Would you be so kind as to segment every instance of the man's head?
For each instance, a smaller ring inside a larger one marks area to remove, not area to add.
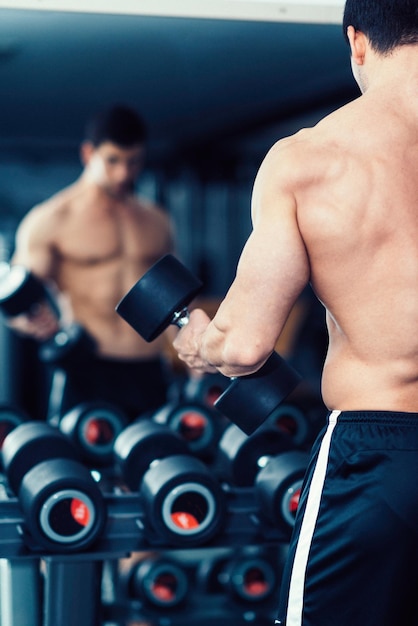
[[[109,109],[102,111],[88,122],[85,131],[85,138],[81,147],[81,159],[91,179],[99,186],[112,196],[121,197],[132,191],[135,183],[142,169],[145,154],[146,128],[144,121],[136,111],[129,107],[121,105],[115,105]]]
[[[353,27],[355,31],[361,31],[368,39],[372,48],[377,52],[384,55],[389,53],[395,48],[399,46],[418,43],[418,0],[346,0],[343,21],[343,30],[345,38],[349,41],[347,33],[349,25]]]
[[[363,93],[368,89],[374,73],[375,61],[390,58],[393,52],[402,46],[418,44],[418,0],[346,0],[343,21],[343,31],[351,51],[351,64],[354,77]]]

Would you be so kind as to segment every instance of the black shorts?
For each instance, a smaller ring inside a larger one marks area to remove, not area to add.
[[[307,471],[283,578],[277,624],[291,626],[418,626],[418,413],[370,412],[334,412],[329,415],[328,425],[314,446],[311,461]]]
[[[170,380],[168,369],[162,359],[140,360],[136,361],[111,359],[89,355],[84,364],[73,369],[68,368],[65,373],[65,380],[60,403],[59,413],[60,417],[79,404],[89,402],[101,402],[108,403],[123,411],[130,421],[135,419],[145,413],[160,408],[167,400],[167,396]]]

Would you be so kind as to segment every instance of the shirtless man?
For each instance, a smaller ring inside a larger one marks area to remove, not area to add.
[[[134,196],[134,185],[142,169],[145,151],[146,130],[143,121],[132,108],[116,106],[102,112],[87,125],[85,139],[81,146],[81,157],[84,168],[78,180],[43,203],[35,207],[24,217],[17,231],[15,251],[10,263],[24,265],[46,283],[57,289],[65,321],[75,321],[81,324],[97,343],[97,355],[86,355],[84,367],[68,368],[60,414],[82,401],[107,401],[126,411],[131,418],[164,403],[168,381],[166,367],[162,359],[164,337],[147,344],[115,311],[115,306],[124,294],[153,263],[173,248],[173,232],[171,222],[165,211],[148,201]],[[28,316],[21,316],[10,323],[16,330],[41,340],[49,337],[58,330],[57,321],[48,307],[39,307]]]
[[[353,73],[363,95],[325,118],[312,129],[306,129],[273,145],[257,173],[252,200],[253,229],[239,261],[236,278],[212,322],[199,310],[192,311],[189,324],[179,331],[174,344],[182,360],[201,371],[218,370],[230,377],[256,372],[271,353],[293,304],[308,280],[326,309],[330,343],[322,377],[323,399],[330,411],[326,427],[313,448],[284,574],[277,624],[292,626],[417,626],[418,622],[418,500],[416,481],[418,470],[418,168],[418,0],[346,0],[343,29],[350,47]]]

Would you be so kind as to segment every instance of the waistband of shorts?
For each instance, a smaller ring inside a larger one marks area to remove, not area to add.
[[[341,411],[337,418],[338,423],[353,423],[388,424],[394,424],[406,426],[418,427],[418,412],[377,411]],[[332,411],[328,414],[331,415]]]

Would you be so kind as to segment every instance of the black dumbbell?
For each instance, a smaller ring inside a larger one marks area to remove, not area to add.
[[[192,546],[204,544],[218,533],[224,521],[224,495],[217,480],[213,478],[207,466],[199,459],[190,455],[187,445],[179,435],[168,427],[154,422],[150,419],[143,418],[124,429],[117,438],[114,446],[115,458],[127,485],[131,490],[139,492],[143,499],[146,518],[158,536],[170,544]]]
[[[78,460],[77,451],[67,437],[49,424],[42,422],[27,422],[18,426],[6,437],[1,452],[4,469],[10,488],[18,497],[31,540],[36,547],[53,552],[72,552],[82,550],[93,544],[102,531],[106,518],[104,502],[100,491],[87,468]]]
[[[274,426],[291,438],[295,447],[302,447],[310,440],[311,434],[311,425],[306,413],[302,408],[295,403],[286,401],[276,408],[269,416],[265,422],[265,426]]]
[[[226,480],[238,486],[245,487],[254,486],[257,499],[262,517],[272,522],[284,532],[288,532],[293,526],[303,479],[308,465],[309,454],[295,449],[291,438],[276,428],[264,426],[251,436],[247,436],[232,423],[224,433],[219,443],[219,451],[221,471]]]
[[[189,591],[190,585],[189,577],[184,567],[174,559],[165,555],[160,554],[145,558],[134,564],[127,575],[127,588],[128,594],[131,598],[143,601],[146,604],[160,609],[172,609],[183,605]]]
[[[234,424],[230,424],[221,437],[218,446],[218,464],[223,480],[236,486],[243,487],[253,487],[258,472],[271,457],[277,454],[294,449],[292,439],[286,434],[276,428],[264,426],[251,435],[247,435]]]
[[[270,458],[265,466],[260,470],[255,480],[255,491],[261,516],[289,535],[294,525],[304,478],[310,457],[309,453],[298,450],[293,450],[279,454]]]
[[[189,316],[187,306],[201,289],[202,283],[172,255],[165,255],[144,274],[118,304],[115,310],[147,341],[152,341],[171,324],[181,327],[188,323]],[[232,379],[228,387],[214,403],[218,410],[236,424],[247,434],[254,432],[301,381],[299,374],[275,351],[266,362],[256,373]]]
[[[215,455],[220,437],[225,427],[224,421],[225,419],[221,414],[210,406],[197,401],[190,401],[184,400],[180,402],[169,402],[158,409],[152,416],[153,421],[166,425],[171,429],[178,433],[186,443],[190,452],[196,456],[207,461],[212,460]]]
[[[274,568],[271,557],[275,552],[271,547],[269,553],[259,549],[248,552],[242,550],[221,557],[205,559],[200,563],[197,573],[198,586],[205,593],[225,593],[235,600],[249,604],[264,602],[278,591],[279,579],[279,565],[278,558]]]
[[[113,452],[114,443],[117,437],[127,425],[127,418],[119,409],[107,403],[93,402],[86,402],[75,406],[62,417],[59,423],[59,428],[75,445],[83,462],[91,466],[107,466],[112,464],[114,459]]]
[[[34,306],[43,302],[47,304],[58,320],[60,313],[57,305],[49,290],[34,274],[22,266],[18,265],[9,266],[8,271],[2,273],[0,277],[0,309],[6,316],[11,317],[29,313]],[[87,354],[95,350],[96,344],[95,340],[87,333],[83,327],[75,322],[62,328],[52,337],[40,343],[39,354],[42,361],[65,368],[84,359]]]
[[[226,377],[219,373],[209,373],[199,377],[190,377],[185,383],[182,390],[182,398],[187,401],[193,401],[202,403],[208,406],[213,407],[218,399],[229,385],[229,379]]]

